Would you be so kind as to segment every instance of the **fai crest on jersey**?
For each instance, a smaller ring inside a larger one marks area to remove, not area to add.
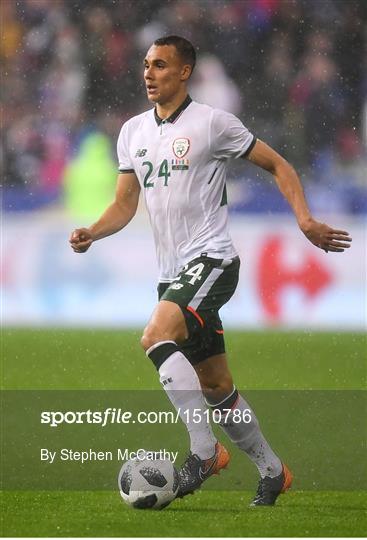
[[[190,146],[190,142],[188,138],[178,138],[174,140],[172,148],[174,153],[177,158],[182,158],[188,153]]]

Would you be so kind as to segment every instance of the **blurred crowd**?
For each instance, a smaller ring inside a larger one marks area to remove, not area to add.
[[[367,79],[367,3],[355,0],[1,0],[2,34],[0,56],[2,79],[1,101],[3,130],[1,149],[1,175],[4,181],[4,210],[32,209],[55,204],[69,208],[75,215],[94,216],[113,194],[116,171],[115,144],[122,122],[148,108],[142,81],[143,56],[154,39],[167,34],[183,35],[192,41],[197,50],[198,60],[190,90],[193,99],[233,112],[257,135],[283,154],[300,172],[316,208],[324,210],[329,208],[359,214],[367,211],[366,151]],[[238,210],[263,211],[274,206],[275,191],[266,191],[255,170],[235,166],[232,171],[233,207]],[[93,191],[90,202],[86,192]]]

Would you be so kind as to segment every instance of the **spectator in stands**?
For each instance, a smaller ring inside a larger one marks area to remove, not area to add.
[[[361,185],[359,171],[362,166],[362,110],[366,97],[365,61],[367,12],[359,1],[340,2],[336,0],[327,2],[311,1],[253,0],[244,3],[238,0],[198,1],[175,0],[167,4],[166,0],[118,0],[114,3],[96,0],[20,0],[2,3],[3,37],[0,53],[0,66],[5,74],[2,89],[3,131],[1,170],[7,191],[24,189],[22,208],[32,199],[32,209],[39,194],[40,201],[58,200],[65,165],[72,155],[76,140],[92,124],[106,128],[105,133],[115,141],[120,123],[145,106],[140,85],[141,64],[147,42],[165,33],[184,33],[197,44],[206,75],[192,87],[196,98],[202,101],[215,100],[218,106],[236,113],[252,128],[252,114],[256,119],[256,132],[285,154],[301,171],[330,177],[337,168],[348,166],[348,183]],[[225,67],[220,86],[211,84],[212,70],[215,65]],[[214,51],[215,57],[209,60],[205,55]],[[359,164],[357,168],[351,166],[351,161]]]

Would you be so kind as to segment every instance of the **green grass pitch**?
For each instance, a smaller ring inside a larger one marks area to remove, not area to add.
[[[311,489],[295,484],[295,489],[281,498],[275,508],[248,508],[256,483],[252,465],[244,462],[244,474],[249,480],[245,491],[223,491],[220,486],[227,471],[220,477],[207,481],[213,483],[212,490],[203,490],[191,497],[175,501],[162,512],[132,510],[123,504],[117,491],[59,491],[55,485],[55,491],[4,491],[1,498],[2,511],[1,532],[3,536],[50,537],[64,536],[91,537],[187,536],[240,537],[365,536],[366,493],[348,484],[348,467],[352,475],[353,454],[343,456],[345,468],[301,471],[302,465],[308,466],[307,453],[302,454],[302,447],[313,448],[309,440],[302,440],[302,433],[288,434],[282,452],[291,444],[294,457],[299,449],[300,459],[288,463],[304,474],[320,480],[321,489],[330,475],[340,475],[345,487],[339,490]],[[2,370],[3,390],[129,390],[133,389],[158,390],[160,386],[153,368],[139,348],[139,331],[20,330],[4,329],[2,337]],[[252,390],[349,391],[365,390],[366,366],[366,338],[361,334],[346,333],[268,332],[226,332],[226,339],[232,373],[239,388]],[[327,440],[314,441],[335,459],[344,449]],[[361,475],[365,474],[366,461],[362,454]],[[286,431],[288,417],[280,420]],[[259,418],[265,425],[264,409]]]

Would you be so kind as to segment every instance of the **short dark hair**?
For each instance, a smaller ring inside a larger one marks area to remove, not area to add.
[[[184,38],[179,36],[173,35],[163,37],[159,38],[154,41],[154,45],[157,46],[173,45],[185,63],[189,64],[191,67],[191,73],[193,72],[196,62],[196,53],[194,48],[191,42]]]

